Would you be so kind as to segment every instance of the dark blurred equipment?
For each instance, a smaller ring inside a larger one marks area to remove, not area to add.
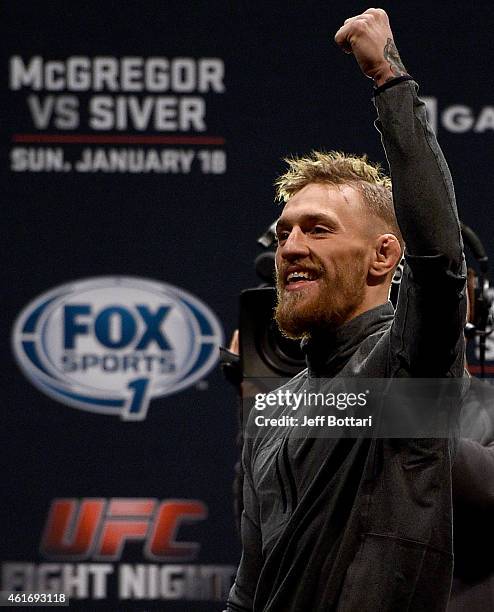
[[[470,301],[470,315],[464,332],[467,338],[478,336],[480,374],[483,379],[485,374],[486,339],[493,332],[491,307],[492,303],[492,298],[489,291],[490,285],[488,277],[489,265],[488,258],[484,247],[480,239],[470,227],[460,222],[461,231],[464,244],[468,247],[478,263],[479,269],[478,275],[469,270],[469,281],[468,286]]]
[[[480,240],[480,239],[470,227],[461,222],[460,223],[462,236],[464,243],[468,246],[479,265],[480,273],[486,276],[489,269],[488,258],[485,250]]]
[[[257,288],[244,290],[240,296],[240,366],[244,378],[261,378],[278,377],[291,378],[305,367],[305,358],[298,341],[288,339],[281,334],[272,316],[276,305],[276,274],[275,270],[276,224],[275,220],[257,240],[266,250],[256,257],[255,264],[255,271],[264,284]]]
[[[273,318],[273,313],[276,303],[276,290],[272,287],[262,287],[243,291],[240,297],[240,361],[243,377],[248,378],[259,378],[280,377],[291,378],[305,367],[305,360],[298,341],[291,340],[283,336]]]
[[[277,222],[276,219],[256,241],[265,248],[270,248],[276,245],[276,226]]]
[[[221,370],[226,380],[239,390],[242,382],[243,374],[240,365],[240,357],[236,354],[224,347],[220,347],[219,352],[220,352],[219,359]]]
[[[255,260],[255,270],[260,279],[264,281],[268,286],[275,286],[276,279],[275,278],[275,255],[273,251],[268,251],[259,254]]]

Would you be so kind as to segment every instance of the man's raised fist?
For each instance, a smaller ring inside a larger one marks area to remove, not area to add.
[[[388,17],[385,11],[381,9],[371,8],[361,14],[347,19],[335,35],[335,41],[346,53],[353,53],[362,71],[379,86],[393,78],[407,74],[394,43]]]

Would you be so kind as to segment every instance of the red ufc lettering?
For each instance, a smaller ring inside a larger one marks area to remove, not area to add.
[[[100,499],[92,499],[79,501],[75,499],[59,499],[52,502],[40,549],[42,554],[48,557],[79,560],[88,558],[93,548],[97,528],[99,524],[106,504],[106,500]]]
[[[52,502],[41,545],[41,553],[48,558],[81,560],[92,558],[100,560],[115,560],[121,557],[126,542],[139,540],[146,541],[145,555],[153,559],[165,560],[169,559],[180,560],[190,559],[198,555],[199,543],[176,541],[178,529],[182,524],[206,519],[208,510],[202,502],[185,500],[167,500],[160,504],[154,499],[137,499],[113,498],[109,500],[99,499],[59,499]]]
[[[131,540],[145,540],[149,529],[154,510],[157,505],[157,501],[153,499],[112,499],[109,503],[106,517],[100,533],[99,541],[95,549],[94,557],[99,560],[115,560],[120,558],[126,541]]]
[[[199,544],[190,542],[178,542],[175,538],[181,523],[193,522],[207,518],[207,507],[202,503],[197,501],[175,500],[170,500],[162,503],[158,511],[154,525],[149,537],[145,555],[152,559],[183,560],[196,558],[199,550]]]

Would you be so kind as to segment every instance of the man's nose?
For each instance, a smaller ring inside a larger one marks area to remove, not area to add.
[[[289,260],[294,260],[299,258],[308,256],[310,252],[307,243],[305,233],[298,227],[293,227],[285,242],[280,247],[280,253],[282,258]]]

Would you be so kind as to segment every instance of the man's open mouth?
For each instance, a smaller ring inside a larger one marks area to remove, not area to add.
[[[319,274],[316,270],[308,269],[300,269],[292,270],[288,269],[285,279],[285,288],[288,290],[292,290],[301,289],[307,287],[319,278]]]

